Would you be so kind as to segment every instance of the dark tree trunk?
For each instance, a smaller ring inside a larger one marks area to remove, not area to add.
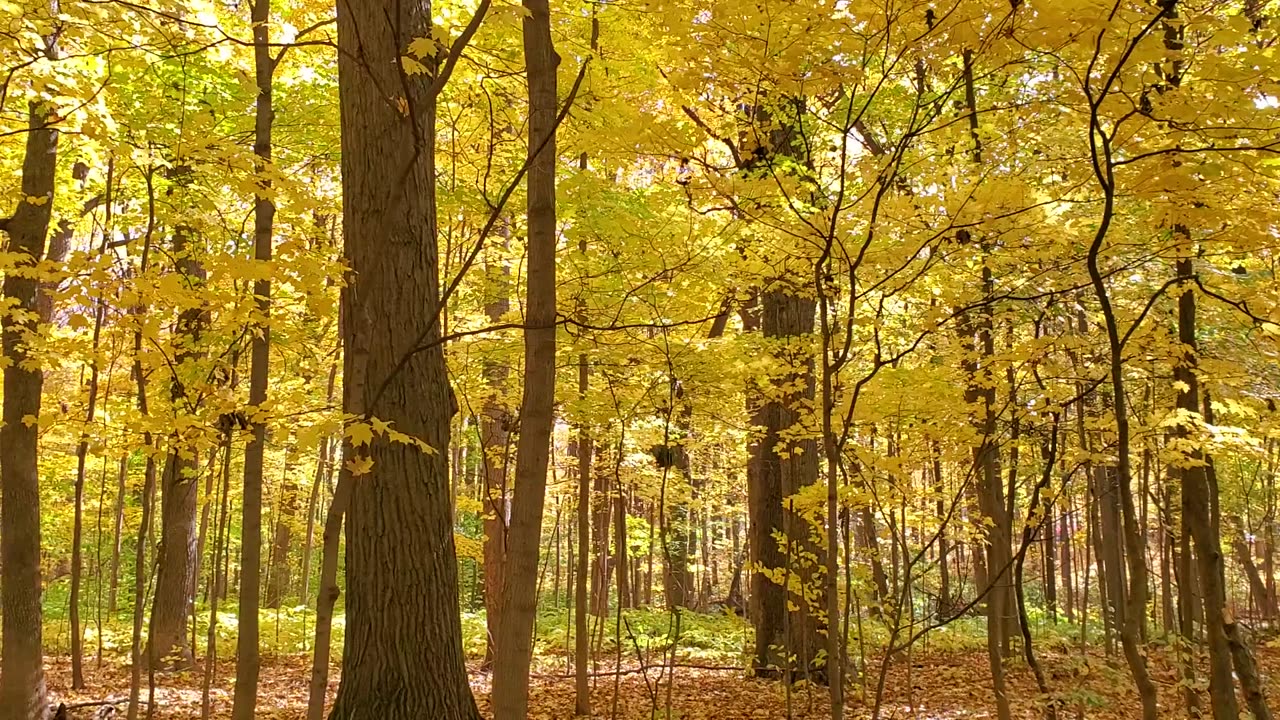
[[[551,439],[555,417],[556,341],[556,119],[558,107],[556,70],[560,59],[553,48],[549,0],[524,0],[523,41],[528,79],[529,125],[527,191],[527,251],[524,376],[519,433],[500,621],[500,640],[495,651],[492,702],[495,720],[525,720],[528,714],[529,675],[533,654],[533,629],[535,625],[541,534]]]
[[[174,434],[161,476],[161,540],[157,562],[158,572],[152,612],[153,629],[148,639],[148,659],[157,662],[157,669],[173,670],[190,668],[194,660],[186,628],[194,600],[197,538],[198,462],[185,437]],[[197,345],[209,316],[201,307],[191,307],[180,312],[176,332],[175,367],[200,357]],[[190,228],[180,227],[175,230],[173,241],[177,270],[192,285],[202,283],[206,277],[204,269],[194,253]],[[170,395],[176,412],[187,412],[194,397],[180,377],[171,378]]]
[[[433,36],[429,3],[388,0],[349,0],[338,5],[338,28],[345,255],[354,274],[342,297],[345,412],[389,422],[398,431],[425,442],[430,450],[378,436],[347,459],[353,465],[365,458],[373,464],[368,474],[352,479],[346,522],[346,637],[340,684],[331,720],[418,720],[422,718],[479,719],[463,661],[447,461],[451,418],[457,407],[449,386],[436,318],[440,308],[435,193],[435,60],[422,58],[430,72],[405,77],[399,57],[415,38]],[[386,98],[387,88],[398,88],[397,103]]]
[[[0,429],[0,552],[0,604],[3,608],[3,645],[0,649],[0,720],[29,720],[45,716],[47,699],[43,669],[40,499],[38,455],[38,425],[23,419],[40,417],[43,370],[24,367],[26,335],[35,331],[35,322],[4,314],[3,349],[7,362],[3,372],[3,425]],[[33,265],[43,259],[54,196],[58,135],[47,112],[34,103],[29,109],[20,201],[12,217],[2,221],[9,238],[7,251],[27,256]],[[36,306],[37,286],[35,278],[12,272],[4,274],[3,293],[13,311],[23,311],[31,318]],[[40,205],[24,201],[27,197],[41,199]]]
[[[266,409],[271,340],[270,324],[271,304],[271,278],[261,276],[254,280],[255,315],[250,325],[252,329],[248,407],[252,435],[246,446],[244,457],[240,568],[241,578],[238,607],[237,658],[232,718],[236,720],[253,720],[256,708],[260,667],[259,644],[259,613],[261,582],[262,528],[262,505],[264,478],[264,458],[267,440]],[[254,202],[254,258],[260,266],[266,266],[272,259],[275,209],[268,172],[272,169],[273,77],[276,61],[270,54],[271,0],[252,0],[256,93],[254,152],[257,191]]]
[[[761,553],[765,568],[786,570],[786,548],[778,547],[774,536],[779,533],[791,542],[792,556],[812,553],[813,562],[792,563],[789,573],[808,590],[814,588],[813,567],[825,565],[825,551],[813,541],[813,529],[799,513],[785,509],[786,499],[817,481],[819,456],[816,440],[788,441],[787,437],[802,420],[802,404],[812,404],[816,394],[812,357],[803,346],[792,349],[783,360],[789,367],[801,369],[774,381],[781,386],[799,386],[799,390],[764,405],[761,412],[765,434],[759,442],[760,464],[759,479],[761,504],[751,537],[765,552]],[[825,627],[819,616],[825,613],[825,598],[790,598],[795,610],[787,611],[788,591],[779,587],[776,599],[761,610],[776,613],[771,617],[763,614],[756,628],[757,668],[771,666],[788,669],[796,676],[825,682],[825,670],[814,662],[824,647],[819,634]],[[762,294],[762,331],[767,338],[800,338],[814,333],[816,301],[779,290]],[[793,664],[776,655],[779,647],[785,647],[795,659]],[[775,584],[771,579],[761,578],[763,584]],[[777,563],[766,562],[772,553]],[[773,588],[759,588],[766,593]],[[788,613],[784,624],[783,613]]]

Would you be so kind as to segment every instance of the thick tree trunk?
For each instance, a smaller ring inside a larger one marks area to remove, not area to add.
[[[499,643],[495,653],[492,699],[495,720],[525,720],[528,713],[528,694],[534,620],[536,615],[539,554],[551,432],[554,424],[556,284],[555,128],[557,111],[556,70],[559,60],[552,43],[548,0],[524,0],[523,38],[528,78],[529,110],[529,171],[527,177],[528,242],[526,284],[525,375],[508,541],[506,572],[503,588]]]
[[[339,88],[343,147],[342,162],[345,255],[354,274],[343,295],[344,411],[388,423],[397,430],[425,443],[431,450],[377,436],[346,461],[352,468],[371,461],[370,472],[352,481],[346,523],[346,637],[339,688],[331,719],[419,720],[423,718],[479,720],[463,660],[447,462],[451,416],[456,412],[439,339],[440,290],[436,231],[434,58],[423,58],[429,73],[405,76],[399,58],[414,38],[433,36],[429,3],[388,0],[348,0],[337,7]],[[385,93],[396,87],[394,103]]]
[[[186,625],[194,598],[197,492],[197,468],[194,459],[181,457],[182,450],[171,449],[166,458],[161,478],[161,542],[157,561],[158,571],[152,611],[153,630],[148,639],[148,658],[157,662],[157,670],[176,670],[189,668],[193,661]]]
[[[38,448],[38,426],[29,419],[39,417],[44,371],[25,367],[27,335],[36,331],[35,323],[6,313],[3,326],[3,350],[7,363],[3,371],[3,425],[0,429],[0,548],[0,604],[3,608],[3,645],[0,649],[0,720],[27,720],[44,717],[47,700],[43,669],[40,547],[41,541]],[[29,109],[20,201],[12,217],[2,222],[9,238],[7,251],[27,256],[33,265],[43,259],[54,196],[58,135],[49,114],[34,103]],[[36,279],[13,272],[4,274],[3,293],[12,310],[33,314],[36,305],[37,285]],[[40,199],[40,205],[27,202],[25,198]]]
[[[157,561],[158,571],[152,611],[152,629],[148,639],[148,660],[157,662],[157,670],[177,670],[191,667],[193,659],[187,628],[194,600],[197,532],[198,462],[185,437],[174,434],[161,477],[161,542]],[[199,306],[183,309],[178,318],[175,357],[176,367],[199,356],[197,344],[208,319],[208,313]],[[207,277],[191,246],[191,229],[179,226],[173,236],[174,254],[178,272],[191,284],[201,284]],[[193,399],[191,392],[178,377],[172,377],[170,393],[175,413],[187,412]]]
[[[803,407],[812,403],[816,394],[812,355],[801,342],[786,350],[780,350],[784,364],[800,369],[774,381],[778,386],[800,388],[764,405],[759,411],[765,432],[757,447],[760,463],[751,541],[759,547],[761,567],[791,575],[791,581],[806,589],[804,595],[792,597],[787,588],[779,588],[773,580],[758,574],[756,589],[765,596],[756,630],[756,673],[771,667],[784,670],[784,676],[801,677],[825,683],[827,670],[816,661],[824,647],[819,634],[826,628],[820,617],[826,613],[826,599],[822,588],[815,588],[814,567],[825,566],[825,550],[812,540],[813,531],[802,514],[785,509],[786,500],[817,481],[819,456],[817,442],[811,438],[795,441],[785,439],[803,419]],[[762,294],[762,328],[764,337],[794,339],[805,338],[814,332],[816,301],[779,290]],[[774,539],[778,533],[789,539],[793,554],[812,554],[813,562],[793,563],[788,572],[786,552]],[[795,661],[789,662],[777,653],[785,647]],[[787,611],[788,603],[796,609]]]

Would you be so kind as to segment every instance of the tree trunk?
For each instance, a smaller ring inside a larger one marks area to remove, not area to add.
[[[1226,634],[1225,597],[1222,554],[1210,513],[1211,498],[1201,450],[1197,447],[1189,451],[1187,462],[1181,470],[1185,522],[1193,541],[1204,609],[1210,664],[1209,689],[1211,709],[1215,720],[1235,720],[1239,715],[1232,673],[1232,659]],[[1194,415],[1200,412],[1199,382],[1196,373],[1196,325],[1194,292],[1188,288],[1181,293],[1178,303],[1179,338],[1184,347],[1183,356],[1174,367],[1175,379],[1180,383],[1177,398],[1179,408]],[[1195,264],[1188,254],[1178,259],[1177,272],[1179,276],[1191,277]],[[1180,425],[1177,435],[1184,440],[1191,438],[1191,429]],[[1179,227],[1174,232],[1186,237],[1186,229]]]
[[[339,473],[334,495],[326,515],[323,532],[321,566],[311,673],[309,684],[309,695],[306,720],[322,720],[325,704],[331,655],[332,621],[337,600],[340,594],[337,578],[338,555],[344,516],[347,511],[350,501],[352,480],[349,471],[344,469]]]
[[[207,644],[201,702],[201,720],[208,720],[211,714],[211,687],[216,670],[217,654],[218,605],[219,595],[216,589],[222,584],[224,568],[222,554],[227,546],[226,541],[228,537],[232,438],[232,434],[229,428],[224,434],[221,449],[222,453],[221,482],[220,492],[213,494],[212,500],[217,500],[220,493],[220,506],[214,519],[214,547],[209,584]]]
[[[577,538],[576,567],[574,571],[574,629],[575,711],[578,716],[590,716],[590,691],[588,677],[590,642],[588,623],[588,583],[590,548],[591,486],[590,474],[591,454],[591,439],[584,423],[578,427],[577,448],[578,490],[577,503]],[[587,388],[589,370],[583,355],[579,357],[579,394],[584,395]]]
[[[1108,188],[1102,217],[1088,252],[1086,262],[1095,296],[1101,308],[1107,336],[1111,400],[1116,429],[1117,476],[1116,481],[1122,513],[1125,556],[1128,566],[1128,582],[1125,612],[1126,622],[1119,629],[1125,657],[1142,703],[1144,720],[1158,720],[1158,690],[1149,672],[1144,651],[1141,646],[1142,626],[1145,622],[1148,587],[1144,531],[1139,527],[1135,504],[1132,494],[1131,449],[1128,404],[1124,383],[1124,362],[1118,322],[1099,265],[1099,256],[1114,208],[1114,191]]]
[[[618,446],[614,460],[615,467],[614,483],[617,487],[613,500],[615,515],[614,529],[615,567],[617,587],[617,600],[619,608],[625,608],[629,604],[631,591],[628,573],[629,564],[627,542],[627,528],[626,524],[627,514],[625,498],[621,486],[621,466],[623,459],[624,448]]]
[[[793,565],[789,573],[804,593],[788,600],[789,590],[782,587],[782,600],[796,609],[788,611],[779,607],[778,612],[789,612],[784,626],[780,615],[757,626],[757,667],[768,663],[788,669],[797,676],[819,682],[826,682],[826,667],[817,661],[825,646],[819,636],[825,629],[826,598],[822,588],[814,588],[814,566],[825,566],[827,551],[813,541],[809,521],[800,514],[782,507],[785,500],[817,482],[819,456],[817,442],[811,438],[798,441],[785,439],[803,419],[802,407],[812,403],[816,395],[813,358],[803,345],[790,350],[784,360],[787,366],[800,369],[774,381],[780,386],[800,389],[765,405],[763,411],[765,434],[760,443],[761,462],[760,481],[765,498],[777,498],[777,509],[765,508],[752,536],[753,541],[776,545],[773,535],[779,531],[790,541],[794,555],[812,556],[813,562]],[[816,305],[813,299],[790,294],[779,290],[764,293],[762,299],[762,328],[766,338],[804,338],[814,331]],[[795,658],[794,665],[772,655],[785,646]],[[775,549],[782,562],[767,568],[784,567],[787,561],[780,549]],[[772,630],[773,636],[764,635],[761,630]]]
[[[1270,603],[1266,585],[1253,558],[1253,552],[1246,539],[1243,525],[1237,518],[1236,522],[1239,526],[1239,532],[1232,534],[1232,544],[1238,561],[1245,574],[1255,602],[1262,610],[1264,619],[1271,620],[1275,615],[1275,609]]]
[[[97,360],[100,347],[105,308],[102,298],[98,297],[94,302],[94,324],[91,345],[93,355],[90,364],[90,374],[84,431],[77,446],[77,470],[74,491],[74,510],[70,593],[69,602],[69,620],[71,628],[72,689],[83,689],[83,635],[80,619],[81,591],[83,556],[82,540],[83,536],[83,504],[89,446],[88,428],[95,420],[99,388],[100,369]],[[69,240],[50,248],[49,259],[56,262],[65,261],[69,245]],[[42,308],[40,322],[48,322],[52,312],[51,301],[47,310]],[[68,225],[67,238],[71,233]]]
[[[307,521],[302,558],[300,585],[300,595],[304,602],[309,604],[311,597],[311,567],[314,542],[315,523],[322,484],[331,487],[333,483],[336,445],[332,438],[326,435],[320,441],[315,473],[307,505]],[[327,404],[332,405],[335,395],[337,367],[336,361],[330,368],[326,394]]]
[[[248,406],[245,410],[252,432],[244,454],[240,568],[241,578],[239,593],[236,676],[232,716],[234,720],[252,720],[255,715],[260,667],[259,646],[259,609],[261,584],[262,510],[265,447],[267,438],[266,411],[271,335],[270,321],[271,283],[269,277],[259,276],[252,285],[256,304],[252,333]],[[254,202],[254,259],[261,268],[272,259],[272,239],[275,210],[269,176],[272,161],[273,81],[275,62],[270,53],[271,0],[253,0],[251,7],[257,93],[255,113],[254,155],[257,191]]]
[[[548,0],[524,0],[523,38],[528,80],[529,108],[529,171],[527,175],[528,242],[526,284],[525,374],[507,552],[500,621],[500,640],[495,653],[492,699],[495,720],[524,720],[527,715],[533,626],[536,613],[540,542],[551,435],[554,423],[556,287],[555,125],[557,112],[556,71],[559,60],[552,43]]]
[[[457,404],[450,391],[437,320],[440,309],[435,190],[435,58],[423,57],[428,73],[405,76],[399,58],[414,38],[433,36],[429,2],[403,3],[393,0],[350,0],[340,5],[337,17],[345,255],[354,274],[342,298],[344,354],[344,412],[375,419],[427,444],[430,450],[376,436],[347,459],[348,468],[372,469],[350,484],[350,502],[346,517],[346,637],[341,682],[330,720],[449,718],[453,720],[479,720],[463,660],[447,457],[451,419]],[[395,102],[387,100],[388,88],[396,88]]]
[[[499,624],[509,517],[507,490],[507,470],[511,420],[500,397],[505,388],[510,370],[505,363],[486,362],[485,376],[489,394],[486,398],[479,424],[484,494],[484,529],[483,564],[487,635],[486,642],[486,664],[492,663]],[[501,267],[493,300],[485,305],[486,315],[491,323],[498,324],[510,309],[508,265],[504,262]],[[510,228],[504,223],[504,238]]]
[[[268,608],[279,608],[285,601],[291,589],[291,571],[289,557],[294,535],[293,529],[299,509],[299,486],[293,478],[293,463],[297,448],[291,444],[285,451],[285,461],[272,542],[271,556],[268,563],[269,573],[265,590],[264,606]]]
[[[680,608],[694,609],[696,605],[696,591],[689,561],[696,541],[690,504],[683,496],[671,503],[670,519],[662,523],[662,543],[664,566],[663,586],[667,609],[673,611]],[[691,466],[691,459],[688,447],[692,430],[692,406],[683,396],[681,384],[672,377],[669,398],[680,405],[679,416],[673,431],[668,431],[668,441],[663,452],[671,452],[675,470],[679,471],[679,480],[693,489],[697,484]],[[658,512],[665,512],[666,507],[660,507]],[[671,473],[667,472],[667,480],[671,480]]]
[[[591,602],[590,613],[598,617],[605,617],[608,613],[608,590],[610,575],[608,571],[609,535],[612,513],[609,501],[610,483],[610,474],[601,471],[600,457],[592,467],[593,490],[591,506],[593,517],[591,524],[592,534]],[[592,446],[592,453],[599,452]],[[578,452],[584,452],[581,444]]]
[[[1075,593],[1075,585],[1073,572],[1071,518],[1069,502],[1061,514],[1059,521],[1060,543],[1060,559],[1061,583],[1064,596],[1064,615],[1069,622],[1074,621]]]
[[[176,670],[190,668],[194,662],[186,627],[194,601],[197,537],[198,463],[187,438],[174,433],[161,477],[161,541],[158,558],[158,572],[152,612],[153,631],[148,638],[148,659],[158,662],[157,669]],[[176,330],[175,367],[194,360],[200,355],[197,345],[208,320],[208,313],[200,307],[190,307],[180,313]],[[175,229],[173,241],[177,271],[191,284],[203,283],[207,275],[191,246],[191,229],[181,226]],[[171,377],[170,393],[175,413],[188,412],[195,397],[178,376]]]
[[[949,549],[949,540],[947,530],[949,505],[947,501],[938,440],[934,440],[931,445],[933,486],[935,496],[935,513],[939,524],[938,542],[939,592],[937,615],[939,620],[951,617],[952,594],[948,561]]]
[[[0,649],[0,720],[28,720],[45,717],[47,699],[43,669],[40,499],[38,453],[38,426],[33,420],[39,417],[44,371],[25,367],[27,335],[36,332],[35,321],[5,313],[3,327],[3,349],[7,362],[3,372],[3,424],[0,428],[0,560],[0,604],[3,608],[3,645]],[[13,216],[2,223],[9,237],[7,251],[27,256],[33,265],[43,259],[54,196],[58,133],[50,124],[53,118],[35,102],[29,108],[20,200]],[[32,277],[9,271],[3,280],[3,293],[13,312],[22,311],[30,318],[36,306],[37,281]],[[56,56],[53,41],[48,42],[50,57]],[[27,202],[25,198],[41,199],[40,205]]]
[[[1271,720],[1272,716],[1264,694],[1255,659],[1247,645],[1231,612],[1223,609],[1224,632],[1231,655],[1232,663],[1248,708],[1254,720]],[[1205,454],[1203,468],[1211,501],[1209,505],[1211,509],[1211,535],[1219,544],[1214,547],[1219,549],[1222,527],[1219,502],[1219,486],[1216,473],[1216,467],[1211,456]],[[1203,398],[1203,416],[1206,423],[1212,426],[1215,422],[1209,393],[1206,389]],[[1190,344],[1191,370],[1197,360],[1195,344]],[[1190,296],[1192,305],[1190,314],[1194,322],[1194,293],[1188,289],[1182,297]],[[1182,307],[1180,298],[1180,340],[1186,341],[1182,336]],[[1220,553],[1218,559],[1220,572],[1224,565]],[[1225,598],[1225,579],[1222,583]],[[1190,335],[1194,343],[1194,332]]]
[[[150,541],[153,501],[156,484],[156,469],[153,444],[154,439],[150,431],[144,431],[145,464],[141,519],[135,550],[135,580],[132,634],[130,647],[131,661],[128,720],[135,720],[138,716],[143,659],[142,630],[145,607],[146,584],[146,549]],[[134,305],[129,312],[139,321],[135,326],[133,337],[132,373],[137,388],[137,407],[141,416],[146,419],[149,415],[147,381],[142,362],[143,335],[139,316],[146,310],[142,305]],[[155,224],[155,203],[153,179],[154,170],[148,170],[145,175],[148,203],[148,222],[139,267],[139,276],[144,276],[148,269],[150,251]]]
[[[113,618],[118,608],[118,598],[120,571],[120,564],[123,540],[126,487],[128,475],[128,456],[120,457],[117,479],[116,498],[113,510],[114,519],[112,547],[111,570],[108,593],[108,612]]]

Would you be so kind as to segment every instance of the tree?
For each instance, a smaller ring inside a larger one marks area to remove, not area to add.
[[[241,580],[238,620],[236,680],[233,710],[234,720],[253,720],[257,701],[259,668],[259,610],[261,581],[262,530],[262,492],[267,435],[266,408],[271,342],[271,283],[269,277],[261,277],[252,284],[257,313],[252,324],[249,407],[253,436],[245,449],[242,511]],[[273,77],[277,60],[270,53],[271,0],[254,0],[251,7],[257,96],[255,109],[254,152],[258,186],[254,200],[254,259],[264,265],[272,260],[275,205],[271,195],[272,183],[268,176],[272,160],[272,132],[274,120]]]
[[[526,281],[524,394],[521,407],[514,490],[512,501],[494,670],[492,698],[496,720],[523,720],[528,714],[528,689],[534,620],[536,615],[539,556],[551,434],[554,421],[556,373],[556,155],[557,95],[556,70],[560,60],[552,44],[550,10],[548,0],[524,0],[523,39],[528,79],[529,125],[527,189],[528,255]]]
[[[347,458],[345,472],[370,471],[353,479],[346,523],[347,634],[339,690],[330,717],[334,720],[374,717],[396,720],[426,718],[479,718],[463,664],[447,463],[451,417],[456,411],[439,340],[440,291],[436,229],[435,166],[435,102],[448,71],[431,52],[420,59],[425,72],[408,73],[399,60],[415,38],[432,38],[430,4],[353,0],[340,6],[338,17],[338,68],[343,147],[342,161],[344,252],[353,273],[342,299],[344,409],[349,414],[387,424],[381,438],[348,431],[361,453]],[[389,428],[427,444],[391,441]]]
[[[34,321],[37,290],[36,266],[44,255],[54,198],[58,140],[53,114],[45,101],[32,101],[28,107],[25,151],[22,170],[22,196],[13,215],[0,224],[8,236],[11,250],[23,255],[27,267],[6,272],[2,292],[11,307],[4,315],[3,425],[0,430],[0,605],[3,609],[3,646],[0,650],[0,717],[4,720],[40,720],[45,717],[47,699],[43,668],[40,498],[38,440],[43,372],[28,355],[27,344],[37,329]],[[59,56],[55,38],[45,38],[44,56],[52,61]]]

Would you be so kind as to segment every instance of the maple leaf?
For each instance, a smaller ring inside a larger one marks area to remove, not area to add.
[[[346,430],[345,435],[349,440],[352,446],[367,446],[373,438],[373,428],[369,422],[356,422],[349,425]]]
[[[347,460],[344,466],[353,476],[361,476],[367,474],[372,470],[374,463],[372,458],[367,456],[359,456]]]

